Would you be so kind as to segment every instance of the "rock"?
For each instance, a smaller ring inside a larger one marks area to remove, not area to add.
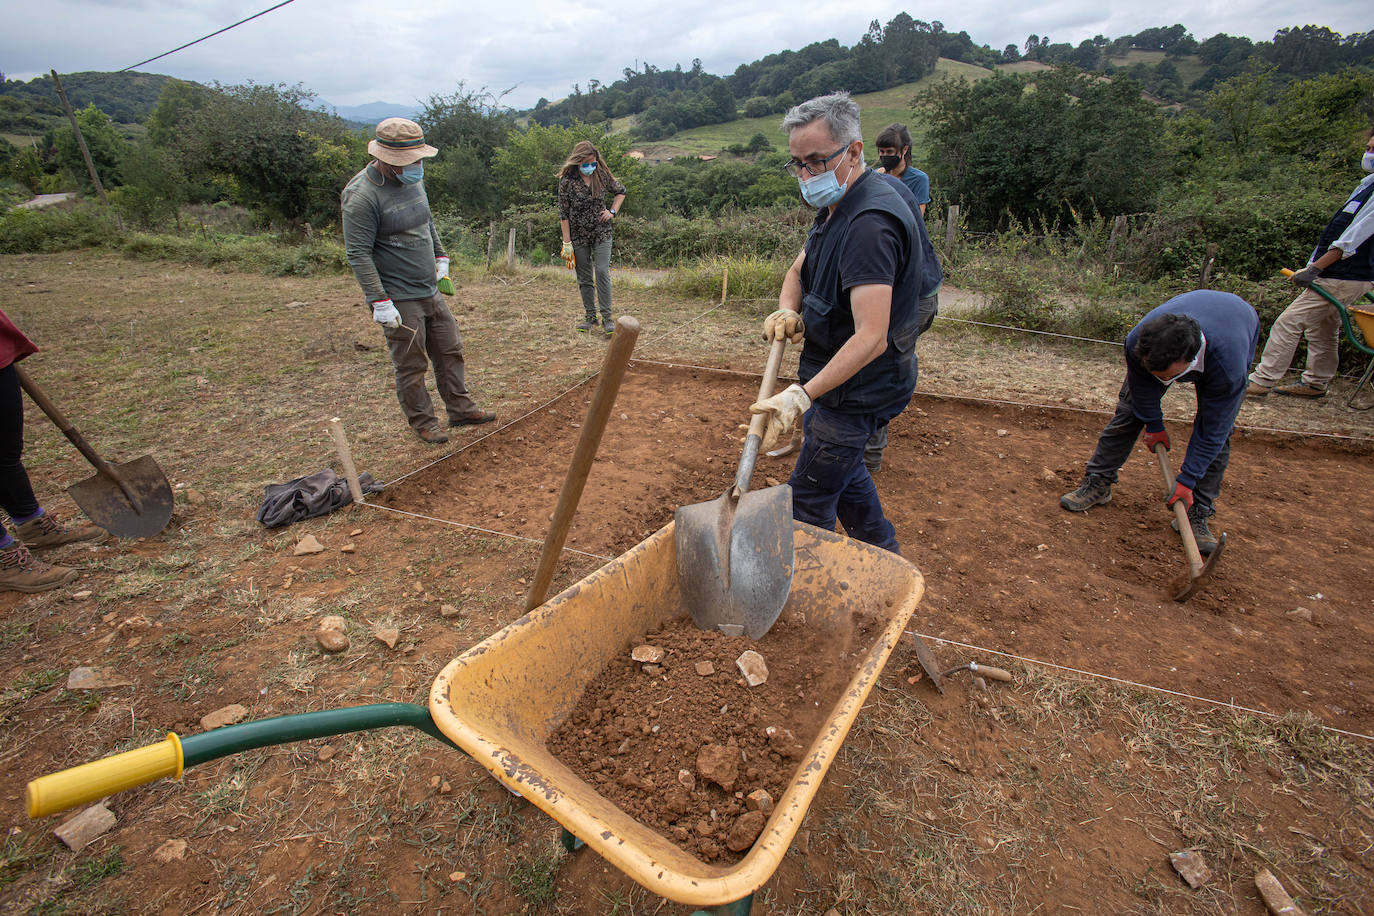
[[[1004,437],[1008,435],[1008,430],[1004,428],[999,428],[996,432],[997,437]]]
[[[713,675],[715,671],[713,663],[709,661],[700,661],[695,663],[694,667],[697,674],[704,677]]]
[[[729,849],[735,852],[742,852],[752,846],[762,832],[767,822],[767,816],[761,811],[749,811],[736,820],[727,837],[726,844]]]
[[[321,762],[328,762],[336,755],[337,751],[332,745],[325,745],[320,748],[317,754],[317,759]]]
[[[319,629],[324,630],[335,630],[341,632],[346,632],[347,628],[347,624],[344,618],[338,615],[327,615],[320,620]]]
[[[240,704],[232,704],[214,711],[202,717],[200,721],[203,730],[208,731],[243,721],[248,715],[248,709]]]
[[[78,600],[83,600],[88,599],[92,596],[93,592],[88,589],[84,589],[72,593],[72,598]]]
[[[793,841],[792,846],[800,855],[805,855],[809,854],[809,844],[811,835],[809,830],[798,831]]]
[[[1196,889],[1209,881],[1212,876],[1212,872],[1205,862],[1200,852],[1196,850],[1185,850],[1170,853],[1170,861],[1174,868],[1184,879],[1192,889]]]
[[[684,769],[680,769],[677,776],[678,783],[689,792],[695,791],[696,781],[694,775],[688,770]]]
[[[659,676],[664,670],[661,665],[651,664],[645,664],[641,666],[645,674],[652,676]]]
[[[759,686],[767,682],[768,676],[768,669],[763,657],[757,652],[753,650],[746,650],[736,659],[736,665],[750,687]]]
[[[114,814],[102,804],[96,804],[71,817],[54,830],[54,834],[74,852],[78,852],[112,828],[116,822]]]
[[[668,787],[662,796],[664,806],[675,815],[680,816],[687,813],[690,809],[691,805],[688,791],[683,786],[676,785]]]
[[[400,635],[398,630],[394,628],[383,628],[374,630],[374,637],[385,644],[391,649],[394,649],[398,640]]]
[[[450,619],[459,615],[460,611],[457,607],[451,604],[442,604],[440,608],[440,616],[446,619]]]
[[[1295,619],[1299,619],[1307,622],[1311,622],[1313,617],[1311,610],[1300,606],[1286,612],[1286,616]]]
[[[326,548],[312,535],[305,535],[296,544],[293,550],[293,556],[301,556],[321,553]]]
[[[340,551],[344,553],[354,553],[356,549],[354,544],[350,542],[345,544],[340,547]]]
[[[1041,479],[1047,482],[1056,484],[1059,483],[1059,478],[1051,469],[1046,468],[1041,471]]]
[[[441,776],[435,775],[430,778],[429,783],[429,787],[432,789],[437,789],[440,785],[442,781]]]
[[[773,726],[769,726],[764,730],[767,737],[770,749],[784,757],[791,758],[799,757],[803,753],[804,749],[793,733],[789,729]]]
[[[446,781],[442,781],[439,787],[440,794],[447,795],[452,792],[452,787],[450,783]]]
[[[467,876],[465,872],[461,871],[454,871],[449,874],[448,878],[451,883],[458,883],[463,881]]]
[[[758,789],[748,794],[746,798],[746,803],[749,810],[755,811],[759,811],[766,815],[771,814],[773,807],[773,800],[770,794],[764,789]]]
[[[205,504],[207,500],[204,494],[199,491],[192,489],[185,490],[185,497],[188,504],[192,506],[200,506]]]
[[[144,615],[136,615],[125,619],[119,623],[116,629],[117,634],[121,636],[127,636],[132,634],[145,632],[151,628],[151,622]]]
[[[316,638],[321,648],[328,652],[335,653],[347,650],[350,645],[350,639],[343,633],[334,629],[321,629],[316,634]]]
[[[702,747],[697,756],[696,765],[697,774],[702,778],[715,783],[727,791],[732,791],[738,777],[739,751],[733,747],[711,744]]]
[[[350,538],[359,536],[363,534],[363,529],[359,528],[355,528],[348,533]]]
[[[631,657],[634,661],[642,663],[656,664],[662,661],[666,654],[664,650],[660,647],[649,645],[641,645],[634,648],[631,653]]]
[[[111,688],[129,686],[133,684],[132,680],[110,668],[98,667],[78,667],[71,671],[66,685],[68,690]]]
[[[184,860],[188,842],[181,839],[172,839],[164,842],[152,854],[153,860],[160,864],[169,864],[170,862]]]

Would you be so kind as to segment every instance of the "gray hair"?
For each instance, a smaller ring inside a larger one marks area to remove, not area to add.
[[[832,138],[847,145],[862,139],[859,107],[850,97],[848,92],[840,91],[827,95],[813,98],[798,105],[787,112],[782,122],[782,130],[788,134],[819,119],[824,119]]]

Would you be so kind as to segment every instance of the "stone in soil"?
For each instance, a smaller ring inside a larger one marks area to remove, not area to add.
[[[762,655],[753,650],[746,650],[736,660],[736,665],[750,687],[757,687],[767,682],[769,674],[767,665]]]
[[[180,839],[172,839],[164,842],[153,853],[153,860],[160,864],[168,864],[174,861],[179,861],[185,858],[187,846],[187,841]]]
[[[298,541],[293,550],[293,556],[300,556],[316,554],[322,552],[325,548],[315,536],[307,534]]]
[[[752,846],[762,832],[767,822],[767,816],[761,811],[749,811],[738,818],[728,834],[726,845],[732,852],[744,852]]]
[[[201,718],[201,725],[203,730],[208,731],[243,721],[248,715],[248,709],[240,704],[232,704],[214,711]]]
[[[379,641],[385,644],[389,649],[394,649],[396,645],[400,635],[398,630],[394,628],[382,628],[374,631],[374,637]]]
[[[347,650],[351,644],[348,636],[336,629],[321,629],[316,634],[316,638],[321,648],[328,652],[335,653]]]
[[[70,672],[67,684],[67,690],[112,688],[132,685],[132,680],[110,668],[98,667],[77,667]]]
[[[54,830],[54,834],[74,852],[78,852],[112,828],[116,822],[115,815],[102,804],[96,804],[71,817]]]

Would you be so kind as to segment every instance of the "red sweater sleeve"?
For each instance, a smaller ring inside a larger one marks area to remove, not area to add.
[[[0,368],[4,368],[38,351],[38,347],[19,330],[3,311],[0,311]]]

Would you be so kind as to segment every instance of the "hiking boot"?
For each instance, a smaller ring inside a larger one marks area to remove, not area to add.
[[[475,410],[470,413],[456,416],[451,416],[448,425],[451,427],[458,427],[483,424],[494,421],[497,416],[493,413],[479,410]]]
[[[0,588],[27,593],[47,591],[69,583],[77,579],[80,573],[75,569],[51,565],[35,558],[23,544],[15,543],[10,547],[0,550]]]
[[[606,318],[602,322],[601,326],[604,333],[607,337],[613,336],[615,329],[615,323],[610,318]]]
[[[1317,387],[1309,384],[1296,384],[1291,386],[1281,387],[1274,389],[1278,394],[1288,396],[1311,399],[1315,399],[1323,397],[1326,393],[1326,389]]]
[[[587,318],[576,326],[576,330],[582,332],[589,332],[599,327],[600,326],[595,318]]]
[[[445,443],[449,441],[448,436],[437,425],[423,428],[416,431],[420,439],[426,443],[436,445]]]
[[[1191,508],[1188,513],[1190,524],[1199,552],[1203,556],[1208,556],[1217,548],[1218,540],[1210,531],[1208,525],[1208,516]],[[1176,517],[1171,523],[1172,530],[1179,531]]]
[[[1272,388],[1252,382],[1251,382],[1248,385],[1245,393],[1247,397],[1258,398],[1266,397],[1270,392]]]
[[[1061,496],[1059,502],[1064,509],[1076,512],[1085,512],[1092,507],[1109,504],[1111,500],[1111,484],[1099,477],[1085,477],[1083,483],[1073,492]]]
[[[41,549],[55,547],[75,542],[102,540],[107,536],[107,531],[95,525],[84,523],[65,525],[49,514],[46,513],[24,524],[15,526],[17,538],[31,549]]]

